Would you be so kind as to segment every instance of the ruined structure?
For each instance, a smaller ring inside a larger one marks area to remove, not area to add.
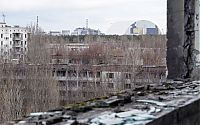
[[[171,79],[187,79],[192,77],[192,72],[194,68],[195,64],[195,55],[197,51],[195,50],[199,50],[199,28],[198,24],[199,20],[199,0],[168,0],[167,5],[167,30],[168,28],[167,36],[168,40],[167,45],[167,57],[168,73],[169,71],[168,78]]]

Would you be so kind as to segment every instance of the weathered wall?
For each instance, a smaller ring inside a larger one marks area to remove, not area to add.
[[[184,0],[168,0],[167,3],[167,40],[168,38],[167,47],[167,59],[168,73],[168,77],[169,79],[180,78],[185,75],[186,69],[186,67],[183,60],[184,60],[183,53],[184,34]]]
[[[184,43],[183,47],[184,51],[184,62],[186,65],[186,75],[183,77],[187,78],[191,78],[192,76],[193,69],[195,64],[195,57],[194,53],[195,45],[195,35],[199,35],[197,34],[195,34],[195,17],[195,1],[197,0],[185,0],[184,7],[184,29],[185,27],[184,36]]]
[[[168,30],[167,35],[168,40],[167,45],[167,55],[168,77],[170,79],[185,79],[190,78],[192,77],[192,73],[195,61],[194,55],[195,41],[195,22],[196,24],[195,18],[197,17],[195,11],[196,11],[195,6],[196,0],[168,0],[167,5],[168,5],[167,10],[167,26]]]
[[[175,110],[169,113],[165,114],[159,118],[147,124],[148,125],[200,125],[200,98],[199,98],[194,101]]]

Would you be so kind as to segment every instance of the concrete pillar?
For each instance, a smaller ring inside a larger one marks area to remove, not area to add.
[[[195,63],[195,57],[194,53],[195,49],[195,38],[197,41],[198,37],[195,37],[195,33],[196,35],[200,35],[195,32],[196,25],[195,27],[196,19],[196,14],[198,7],[194,5],[196,5],[196,0],[168,0],[167,3],[167,36],[168,40],[167,45],[167,57],[168,77],[170,79],[185,79],[190,78],[192,77],[192,73]]]
[[[171,79],[182,78],[185,74],[186,67],[183,60],[184,60],[183,53],[184,35],[184,0],[168,0],[167,3],[167,40],[168,38],[167,45],[167,60],[168,74],[168,78]]]

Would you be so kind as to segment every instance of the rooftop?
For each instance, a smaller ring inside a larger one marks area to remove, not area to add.
[[[30,124],[35,124],[39,123],[46,124],[50,123],[53,124],[63,124],[72,125],[77,124],[108,125],[128,124],[135,125],[143,125],[152,121],[162,116],[191,102],[192,102],[200,97],[200,81],[196,81],[190,82],[185,83],[181,81],[170,81],[165,83],[145,85],[145,84],[141,85],[137,85],[134,90],[126,90],[118,93],[114,93],[111,95],[106,97],[102,97],[71,105],[68,105],[64,107],[57,109],[45,112],[32,113],[23,119],[14,121],[9,123],[25,124],[23,125]]]

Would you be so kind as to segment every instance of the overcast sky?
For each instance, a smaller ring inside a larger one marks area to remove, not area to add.
[[[0,0],[0,12],[5,13],[6,17],[6,22],[10,25],[14,25],[16,24],[24,26],[36,22],[36,16],[39,16],[39,24],[45,31],[54,30],[72,30],[78,27],[85,27],[86,19],[89,19],[89,28],[99,29],[106,34],[107,29],[114,23],[120,21],[127,21],[134,20],[132,21],[141,20],[149,20],[157,24],[162,31],[166,32],[166,6],[167,0]]]

